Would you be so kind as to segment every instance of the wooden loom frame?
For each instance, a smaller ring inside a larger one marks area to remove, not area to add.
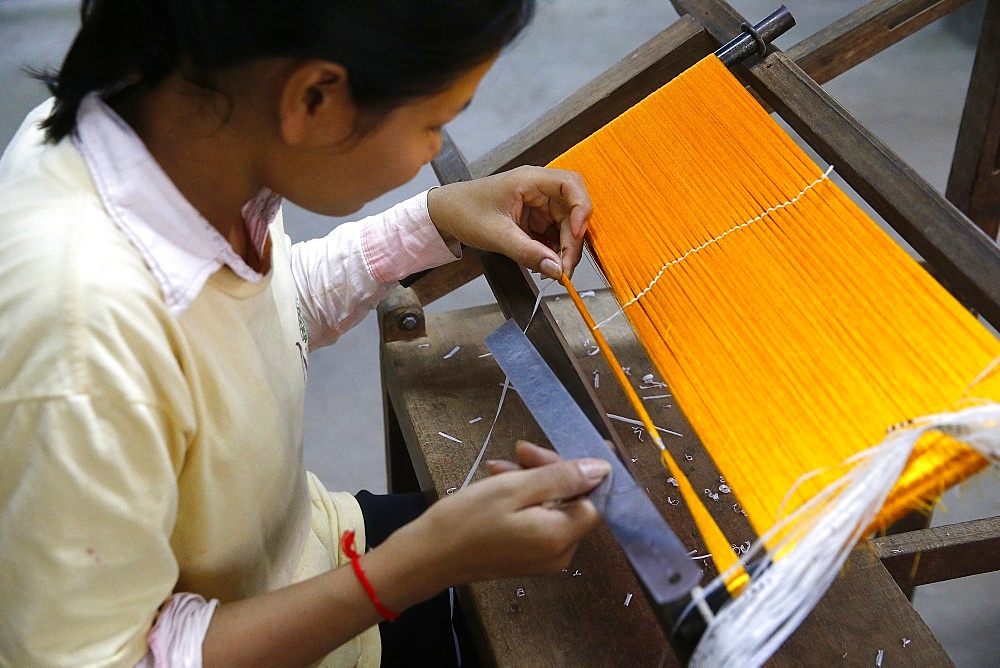
[[[1000,250],[959,209],[996,239],[1000,220],[1000,0],[989,0],[947,190],[948,203],[818,86],[965,3],[959,0],[876,0],[782,53],[772,48],[767,56],[733,70],[765,104],[770,105],[886,219],[924,258],[943,283],[995,325],[1000,324]],[[894,583],[903,588],[1000,569],[1000,517],[938,529],[929,529],[885,537],[858,549],[849,565],[851,576],[841,578],[815,613],[775,658],[780,663],[810,663],[840,656],[839,643],[858,634],[873,636],[871,622],[890,608],[899,619],[881,621],[887,655],[899,650],[900,636],[919,642],[900,659],[930,662],[948,659]],[[420,278],[410,289],[397,291],[379,308],[386,415],[386,445],[392,491],[420,489],[434,497],[447,492],[441,471],[449,467],[427,448],[429,427],[451,385],[467,388],[469,369],[442,373],[432,388],[418,381],[429,368],[413,361],[415,340],[455,324],[424,317],[421,307],[485,272],[504,314],[526,325],[536,294],[524,272],[502,257],[468,252],[463,259]],[[722,0],[675,0],[674,5],[688,14],[522,131],[469,166],[450,140],[434,165],[442,183],[486,175],[522,164],[544,164],[741,31],[742,18]],[[606,418],[609,401],[584,380],[579,355],[555,322],[561,313],[549,302],[527,332],[592,419],[623,456],[631,452],[621,429]],[[599,645],[613,644],[612,652],[628,651],[638,643],[656,644],[657,630],[648,613],[639,620],[610,608],[601,621],[614,635],[585,642],[595,629],[574,638],[575,647],[558,646],[567,664],[575,663],[571,656],[594,657]],[[499,635],[524,631],[482,608],[508,599],[489,583],[462,592],[468,604],[479,609],[474,630],[487,657],[524,660],[519,648]],[[623,559],[605,534],[581,547],[584,564],[599,559],[609,572],[608,591],[635,587]],[[542,651],[547,651],[566,628],[554,623],[551,607],[535,621],[550,632]],[[641,484],[662,485],[663,471],[640,468],[632,468]],[[735,515],[720,523],[729,535],[745,535],[746,527]],[[566,606],[553,589],[570,586],[565,582],[548,585],[532,582],[554,597],[549,605]],[[508,613],[520,617],[528,601],[512,599]],[[691,525],[671,522],[682,539],[693,538]],[[461,317],[469,322],[491,316],[481,309]],[[468,336],[474,327],[469,325],[453,330],[452,336]],[[520,426],[531,419],[506,406]],[[430,397],[431,406],[420,405],[419,394]],[[685,443],[683,450],[694,453],[700,445]],[[851,599],[869,597],[868,606]],[[814,637],[828,639],[817,647]]]

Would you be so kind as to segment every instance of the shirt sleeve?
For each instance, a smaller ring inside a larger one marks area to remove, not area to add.
[[[181,374],[175,363],[158,372],[159,355],[147,354],[157,321],[135,303],[145,299],[139,291],[122,289],[119,273],[106,280],[107,286],[68,287],[65,281],[20,281],[4,289],[25,288],[20,300],[6,301],[5,334],[8,338],[0,386],[0,566],[0,666],[69,665],[105,666],[134,665],[147,652],[146,635],[159,607],[171,595],[180,569],[170,543],[178,508],[177,475],[183,465],[190,429],[184,403],[174,402],[174,415],[155,399],[165,381]]]
[[[326,237],[296,244],[291,249],[292,271],[297,287],[302,315],[312,348],[328,345],[366,316],[400,279],[416,272],[455,260],[461,253],[459,244],[446,244],[431,221],[427,209],[427,193],[423,192],[378,215],[338,226]]]
[[[176,488],[172,463],[154,443],[165,427],[161,415],[145,406],[114,404],[84,396],[8,405],[0,413],[5,450],[20,456],[20,461],[5,462],[5,494],[3,515],[0,519],[0,615],[0,663],[15,665],[116,665],[133,663],[146,652],[145,635],[158,608],[171,593],[179,572],[169,542],[176,511]]]
[[[214,612],[219,602],[215,599],[207,601],[199,595],[188,593],[181,593],[175,595],[165,604],[148,636],[149,652],[136,668],[168,668],[172,666],[182,666],[186,668],[199,668],[202,664],[202,645]]]

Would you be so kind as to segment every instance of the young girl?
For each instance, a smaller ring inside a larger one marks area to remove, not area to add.
[[[560,461],[547,451],[519,443],[517,463],[495,463],[495,475],[437,503],[398,530],[349,494],[328,492],[302,468],[301,423],[308,351],[332,342],[405,275],[454,259],[461,242],[505,254],[553,278],[577,265],[591,204],[577,175],[534,167],[429,191],[379,216],[340,226],[323,239],[292,246],[282,230],[282,197],[321,214],[342,215],[409,179],[439,151],[441,127],[467,106],[484,72],[532,14],[531,0],[84,0],[81,29],[60,71],[47,79],[55,98],[29,115],[0,162],[0,546],[0,663],[12,665],[290,664],[377,665],[381,659],[378,623],[454,585],[490,578],[559,571],[598,518],[585,496],[610,470],[601,460]],[[412,663],[437,662],[416,653]]]

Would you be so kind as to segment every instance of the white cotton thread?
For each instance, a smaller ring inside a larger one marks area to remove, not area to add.
[[[635,426],[644,426],[644,423],[638,420],[628,418],[614,414],[607,413],[607,418]],[[678,432],[656,426],[656,429],[660,432],[680,437],[683,435]]]
[[[741,594],[724,605],[706,631],[689,663],[691,667],[724,665],[762,665],[794,631],[822,597],[856,545],[879,512],[912,453],[913,447],[923,434],[932,430],[956,438],[994,462],[1000,461],[1000,404],[990,402],[951,412],[922,416],[906,427],[889,432],[883,442],[844,460],[845,474],[790,513],[784,515],[739,557],[738,563],[714,579],[705,589],[710,591],[723,587],[736,570],[764,554],[782,554],[781,559],[765,559]],[[796,484],[812,477],[806,474]]]
[[[695,586],[690,593],[691,598],[705,622],[710,625],[716,618],[712,611],[706,600],[705,594],[705,590],[699,586]]]
[[[810,190],[822,182],[828,179],[834,168],[832,164],[821,176],[806,186],[794,197],[787,201],[771,207],[756,217],[735,226],[698,246],[687,251],[679,257],[664,264],[649,284],[632,299],[624,304],[612,315],[596,324],[593,329],[600,328],[624,312],[626,308],[634,304],[647,294],[670,267],[680,263],[689,257],[720,241],[730,234],[759,222],[772,213],[794,204],[799,200]]]
[[[969,396],[978,385],[995,371],[1000,364],[1000,357],[995,359],[976,376],[963,393],[960,401],[967,399]]]

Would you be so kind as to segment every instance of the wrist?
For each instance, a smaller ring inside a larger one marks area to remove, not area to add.
[[[360,557],[355,544],[355,533],[352,529],[344,532],[341,541],[343,551],[351,561],[351,565],[356,577],[380,616],[387,621],[394,621],[399,617],[399,613],[385,605],[379,596],[360,562]]]
[[[399,613],[411,606],[429,599],[452,584],[444,573],[440,549],[433,541],[429,541],[421,530],[413,524],[423,524],[418,520],[397,530],[376,548],[360,557],[360,564],[377,596],[380,603],[391,611]]]
[[[445,244],[450,245],[459,241],[449,230],[445,223],[447,216],[445,212],[447,195],[445,191],[446,186],[441,185],[431,187],[426,194],[426,204],[429,218],[434,226],[437,230]]]

